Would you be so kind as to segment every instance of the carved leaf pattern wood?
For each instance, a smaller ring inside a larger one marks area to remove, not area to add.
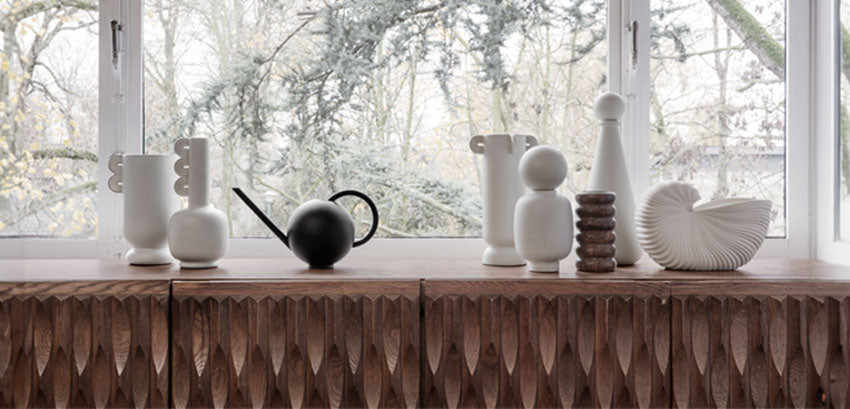
[[[61,284],[33,296],[5,295],[0,298],[0,407],[166,407],[169,394],[175,407],[669,407],[846,407],[850,402],[850,290],[847,296],[778,295],[781,291],[725,296],[722,291],[693,294],[672,292],[674,296],[584,293],[582,283],[552,280],[531,293],[522,281],[485,284],[494,291],[429,291],[426,283],[420,318],[420,282],[412,282],[407,290],[390,294],[381,287],[365,293],[354,283],[317,284],[324,290],[313,293],[310,284],[280,282],[244,287],[226,282],[209,285],[234,286],[231,291],[175,297],[169,307],[168,282],[143,282],[124,295],[110,285],[64,290]],[[176,374],[169,387],[169,372]],[[420,347],[428,352],[420,360]]]
[[[11,323],[9,313],[9,306],[5,303],[0,303],[0,380],[4,377],[9,366],[12,355]]]
[[[70,397],[71,379],[71,363],[64,350],[59,348],[54,358],[52,390],[54,407],[58,409],[63,409],[68,407]]]
[[[108,358],[103,348],[98,346],[97,352],[94,358],[94,363],[93,365],[94,371],[92,375],[94,379],[106,380],[111,378],[111,366]],[[93,393],[95,405],[98,408],[103,408],[107,406],[111,392],[110,384],[111,382],[102,381],[95,383]]]
[[[669,362],[669,358],[656,359],[653,338],[658,331],[656,325],[669,325],[669,320],[661,319],[661,312],[668,307],[665,298],[575,294],[571,283],[547,282],[546,291],[533,295],[515,295],[514,288],[523,288],[524,282],[479,283],[472,283],[464,288],[475,288],[473,292],[432,290],[426,280],[423,302],[425,324],[423,338],[429,355],[423,372],[422,395],[426,402],[440,396],[442,400],[437,406],[452,408],[462,404],[488,408],[499,407],[661,407],[669,405],[670,369],[657,367],[657,362]],[[600,388],[609,384],[605,399],[599,399]],[[481,345],[477,349],[469,346],[468,337]],[[628,329],[630,342],[619,339]],[[632,362],[639,356],[641,363]],[[477,326],[481,331],[470,331]]]
[[[164,312],[168,309],[169,286],[167,281],[138,281],[119,282],[59,282],[43,287],[34,295],[5,295],[0,297],[0,370],[0,407],[41,407],[64,408],[89,407],[166,407],[169,384],[169,370],[155,372],[152,351],[152,312],[155,307]],[[122,292],[133,292],[132,296],[117,295]],[[165,351],[168,343],[166,320]],[[8,347],[9,358],[4,358]],[[117,373],[120,366],[124,373]]]
[[[730,296],[681,294],[672,296],[673,338],[675,343],[679,333],[707,332],[706,337],[694,338],[673,352],[673,402],[678,407],[792,407],[797,408],[820,407],[846,407],[848,392],[847,384],[850,338],[840,330],[850,325],[850,315],[842,310],[842,305],[850,305],[850,291],[846,297],[814,297],[803,295],[759,295],[756,287],[751,295]],[[696,370],[697,356],[708,350],[708,365],[705,373]],[[707,329],[694,329],[700,324],[703,308],[711,312]]]
[[[34,322],[33,345],[35,353],[37,373],[39,377],[42,376],[50,359],[53,337],[51,320],[46,308],[45,302],[40,302],[36,304],[36,310]]]
[[[115,367],[119,376],[123,374],[129,355],[131,344],[131,328],[130,319],[123,300],[114,300],[112,314],[112,344]]]
[[[74,345],[73,344],[75,366],[78,375],[82,375],[90,358],[91,348],[91,315],[84,305],[79,305],[76,309],[73,321]]]
[[[217,295],[225,292],[228,296],[210,295],[198,290],[190,296],[179,295],[182,282],[173,283],[175,294],[171,305],[172,329],[172,374],[175,379],[185,379],[189,393],[174,393],[174,406],[189,407],[387,407],[419,407],[420,336],[419,327],[419,281],[403,284],[401,293],[389,293],[378,283],[360,285],[356,282],[322,283],[310,291],[312,286],[283,281],[254,284],[206,283]],[[215,352],[210,364],[223,363],[222,373],[230,374],[227,383],[197,370],[198,344],[203,345],[209,340],[206,348]],[[247,345],[242,372],[253,374],[235,379],[243,343]]]

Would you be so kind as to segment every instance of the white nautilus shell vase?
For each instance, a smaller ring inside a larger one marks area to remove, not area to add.
[[[733,270],[749,262],[763,243],[769,224],[772,203],[768,200],[734,198],[717,200],[694,206],[700,198],[698,191],[690,184],[678,182],[665,182],[656,185],[646,191],[639,203],[635,216],[637,235],[639,242],[652,259],[665,268],[680,270]]]

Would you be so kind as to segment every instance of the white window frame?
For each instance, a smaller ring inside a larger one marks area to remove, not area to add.
[[[816,147],[816,165],[813,171],[812,185],[816,202],[817,228],[815,237],[817,258],[826,261],[850,265],[850,241],[841,239],[839,233],[840,213],[839,190],[840,178],[838,172],[840,164],[839,153],[839,115],[841,47],[839,27],[840,22],[839,12],[840,0],[820,0],[815,7],[816,29],[814,33],[816,39],[813,58],[815,73],[813,85],[816,92],[813,111],[816,118],[812,141]]]
[[[98,239],[0,239],[0,258],[117,258],[128,248],[121,238],[121,196],[106,188],[109,175],[106,163],[113,152],[140,153],[143,149],[143,35],[142,30],[143,0],[100,0],[99,35],[99,92]],[[785,0],[787,5],[786,152],[786,238],[768,238],[756,257],[809,259],[815,254],[811,211],[825,206],[820,189],[815,202],[815,180],[821,180],[824,161],[818,161],[817,173],[810,166],[815,147],[811,134],[825,135],[823,112],[818,111],[818,127],[813,126],[814,100],[811,90],[814,61],[825,46],[820,39],[824,24],[813,25],[816,18],[819,22],[829,11],[815,6],[822,1]],[[649,184],[649,52],[639,52],[649,49],[650,2],[645,0],[608,0],[608,73],[609,89],[622,94],[629,104],[623,122],[623,144],[635,192],[642,192]],[[405,258],[451,259],[468,257],[483,251],[485,245],[482,239],[436,239],[376,239],[369,245],[354,251],[350,257],[376,259]],[[241,258],[269,257],[293,258],[277,239],[252,239],[232,238],[227,256]],[[119,71],[123,82],[123,99],[117,103],[113,97],[119,91],[113,77],[110,34],[112,19],[122,24]],[[627,26],[637,21],[638,65],[632,68],[631,57],[632,36]],[[817,257],[826,257],[831,249],[819,234]],[[823,66],[818,66],[818,97],[823,97],[820,90]],[[817,219],[822,232],[831,220]],[[823,148],[818,144],[818,157]],[[814,34],[810,27],[819,27]]]
[[[0,258],[118,258],[129,247],[123,242],[121,229],[122,209],[121,196],[109,190],[107,183],[110,173],[106,163],[114,152],[142,153],[142,44],[142,0],[100,0],[98,8],[98,136],[97,212],[98,216],[97,238],[87,239],[62,239],[40,238],[0,239]],[[112,63],[112,48],[111,23],[114,19],[121,25],[121,33],[118,37],[119,58],[116,70]],[[115,78],[121,78],[122,90]],[[123,94],[123,98],[116,98],[117,94]]]
[[[810,187],[810,153],[813,149],[809,136],[811,132],[811,84],[812,38],[810,32],[812,12],[816,1],[786,0],[786,152],[785,161],[786,235],[781,238],[767,238],[755,257],[764,258],[784,258],[807,259],[812,257],[810,201],[812,194]],[[620,38],[620,53],[609,52],[608,68],[610,89],[621,94],[627,102],[627,109],[623,121],[623,147],[635,192],[643,192],[649,185],[650,56],[648,51],[650,46],[650,0],[609,0],[609,39]],[[632,58],[633,34],[631,28],[637,22],[637,64],[633,67]]]

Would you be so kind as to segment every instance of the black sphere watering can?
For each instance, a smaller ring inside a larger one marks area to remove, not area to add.
[[[334,194],[326,201],[313,199],[303,203],[291,214],[285,234],[254,204],[240,188],[232,188],[238,196],[282,242],[300,259],[309,264],[310,268],[319,269],[333,269],[333,264],[340,260],[354,247],[361,246],[370,240],[376,231],[379,222],[377,207],[370,198],[361,192],[350,190],[342,191]],[[345,196],[355,196],[366,202],[371,210],[373,222],[366,236],[356,241],[354,235],[354,223],[349,213],[334,201]]]

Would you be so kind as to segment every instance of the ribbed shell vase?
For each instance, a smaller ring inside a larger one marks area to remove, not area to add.
[[[635,216],[635,220],[638,240],[649,256],[660,265],[669,269],[710,271],[721,270],[733,270],[749,262],[763,243],[769,224],[772,203],[768,200],[736,198],[717,200],[694,206],[700,198],[699,192],[690,184],[679,182],[665,182],[656,185],[646,191],[638,205]]]

